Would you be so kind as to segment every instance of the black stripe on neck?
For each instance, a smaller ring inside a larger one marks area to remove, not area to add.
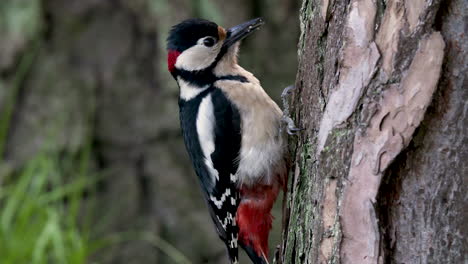
[[[236,81],[244,83],[248,83],[249,82],[247,78],[241,75],[224,75],[226,76],[221,76],[216,79],[219,80],[229,80]]]
[[[182,78],[183,80],[192,84],[199,87],[203,87],[207,85],[212,85],[216,80],[217,79],[210,68],[207,68],[207,69],[195,71],[189,71],[181,69],[175,69],[175,72],[176,76]]]
[[[218,77],[214,75],[210,69],[201,70],[197,71],[191,71],[176,69],[175,75],[179,77],[185,81],[199,87],[203,87],[207,85],[211,85],[215,82],[219,80],[227,80],[238,81],[243,83],[247,83],[249,82],[247,78],[241,75],[226,75]]]
[[[223,46],[212,64],[206,68],[202,70],[194,71],[189,71],[181,69],[175,69],[172,74],[175,77],[179,76],[185,81],[200,87],[213,84],[217,79],[213,72],[214,69],[219,62],[222,58],[227,52],[228,48]]]

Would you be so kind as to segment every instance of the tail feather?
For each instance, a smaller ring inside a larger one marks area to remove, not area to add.
[[[262,252],[262,257],[263,257],[265,262],[268,264],[269,264],[268,258],[267,257],[265,253],[265,252],[262,251],[261,254]]]
[[[266,255],[262,250],[262,256],[257,255],[257,254],[253,247],[245,245],[242,245],[243,248],[249,257],[251,259],[253,264],[269,264],[267,257],[266,259]]]

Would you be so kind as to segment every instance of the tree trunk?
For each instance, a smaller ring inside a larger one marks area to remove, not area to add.
[[[468,126],[466,77],[467,73],[466,1],[460,0],[358,0],[345,1],[321,0],[304,0],[300,17],[302,34],[299,44],[299,67],[293,100],[296,123],[305,129],[296,142],[294,174],[289,187],[289,220],[282,250],[284,263],[462,263],[467,260],[466,245],[467,228],[466,191]]]

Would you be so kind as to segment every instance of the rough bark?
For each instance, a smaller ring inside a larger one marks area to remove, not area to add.
[[[468,73],[465,60],[467,51],[465,1],[401,0],[380,1],[366,0],[357,1],[305,0],[301,9],[301,39],[299,43],[299,68],[293,100],[296,120],[305,130],[297,140],[295,169],[290,188],[288,232],[283,245],[284,263],[462,263],[467,260],[466,245],[466,190],[463,186],[468,172],[465,160],[468,156],[467,145],[467,94],[465,77]]]

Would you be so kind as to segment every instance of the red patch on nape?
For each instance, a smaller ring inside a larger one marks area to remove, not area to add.
[[[251,246],[260,258],[264,254],[267,258],[268,250],[268,241],[269,233],[272,227],[272,222],[273,218],[271,214],[271,210],[279,192],[279,187],[276,185],[265,185],[261,186],[257,186],[254,188],[241,188],[241,195],[242,199],[237,211],[236,220],[239,230],[239,241],[245,245]]]
[[[176,65],[177,58],[181,53],[181,52],[174,50],[169,50],[168,53],[167,61],[168,65],[168,71],[172,73],[175,69],[175,63]]]

